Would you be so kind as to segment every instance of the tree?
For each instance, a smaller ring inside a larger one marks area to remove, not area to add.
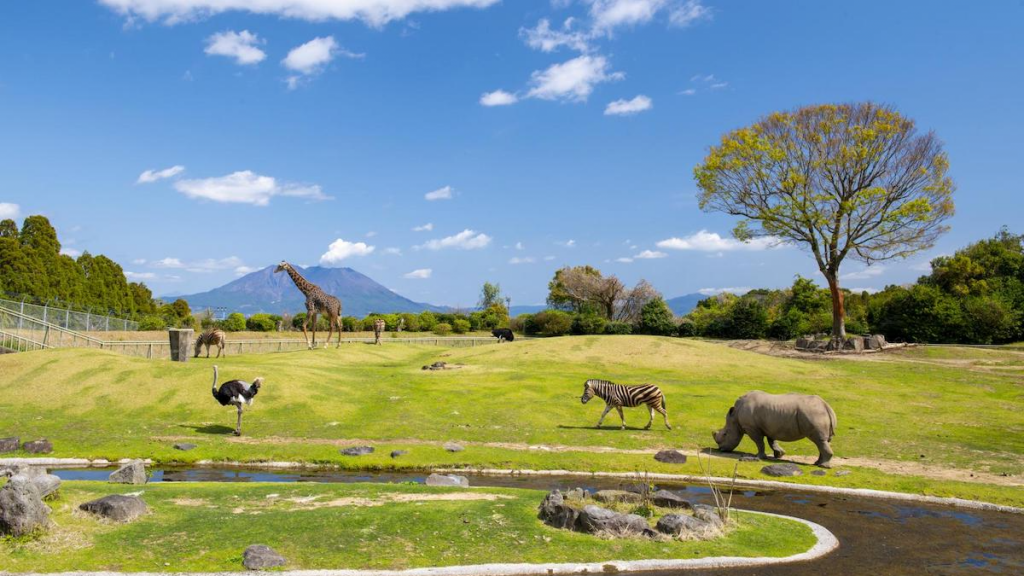
[[[793,243],[809,249],[828,284],[832,301],[832,345],[845,338],[845,315],[843,295],[839,282],[841,265],[848,256],[867,263],[903,257],[933,246],[935,239],[949,228],[942,224],[953,215],[953,182],[947,175],[949,163],[940,141],[933,133],[919,134],[914,122],[890,107],[871,103],[808,106],[791,112],[775,112],[753,125],[727,134],[694,171],[700,192],[699,205],[704,210],[722,212],[743,218],[733,231],[738,240],[761,238]]]
[[[19,234],[16,222],[11,219],[5,219],[0,222],[0,238],[18,238]]]
[[[555,308],[580,313],[591,311],[597,312],[607,319],[611,319],[615,316],[616,305],[621,299],[625,288],[621,281],[615,276],[604,277],[598,269],[588,266],[565,267],[557,271],[549,285],[548,303]]]
[[[662,298],[661,293],[654,289],[652,285],[645,280],[641,279],[632,289],[622,291],[619,299],[615,305],[615,314],[613,320],[636,325],[640,319],[640,313],[643,307],[648,303],[653,300]]]
[[[669,335],[674,334],[677,330],[673,314],[666,303],[662,298],[658,297],[646,303],[641,309],[638,327],[640,333],[655,335]]]
[[[503,305],[500,284],[492,284],[489,282],[485,282],[482,287],[480,299],[477,306],[482,309],[486,309],[496,305]]]

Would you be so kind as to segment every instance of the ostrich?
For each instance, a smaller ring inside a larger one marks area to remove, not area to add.
[[[247,404],[251,406],[254,398],[257,394],[263,382],[263,377],[257,377],[252,384],[239,380],[233,380],[226,382],[218,389],[217,385],[218,375],[218,367],[213,365],[214,376],[212,390],[213,397],[223,406],[234,405],[237,409],[237,423],[234,435],[241,436],[241,429],[243,406]]]

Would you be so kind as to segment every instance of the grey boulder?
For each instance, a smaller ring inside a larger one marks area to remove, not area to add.
[[[656,527],[657,531],[672,536],[679,536],[690,533],[702,531],[709,527],[708,523],[693,516],[682,514],[669,514],[658,520]]]
[[[454,487],[458,487],[469,488],[469,482],[467,478],[463,476],[453,475],[444,475],[434,473],[427,477],[425,482],[427,486]]]
[[[583,508],[579,515],[577,526],[580,531],[592,534],[603,532],[619,535],[639,535],[647,533],[650,529],[646,520],[638,515],[630,514],[622,514],[593,505],[588,505]]]
[[[663,450],[655,453],[654,459],[660,462],[678,464],[685,464],[687,461],[687,456],[676,450]]]
[[[195,449],[198,445],[191,443],[178,443],[174,444],[173,448],[177,450],[184,451],[189,451]]]
[[[461,445],[457,443],[451,442],[443,444],[443,448],[448,452],[455,453],[463,451],[465,448]]]
[[[123,465],[109,476],[109,483],[140,485],[148,483],[144,463],[140,460],[134,460]]]
[[[53,448],[51,442],[45,439],[27,442],[22,445],[23,450],[30,453],[41,454],[47,454],[52,452]]]
[[[593,498],[599,502],[606,503],[624,503],[639,504],[642,497],[638,494],[621,490],[600,490],[593,495]]]
[[[82,510],[118,522],[129,522],[137,518],[146,512],[148,508],[144,501],[137,496],[109,495],[83,504],[78,507]]]
[[[37,486],[30,478],[20,475],[16,475],[9,480],[0,491],[0,533],[20,536],[31,533],[47,524],[50,510],[42,501],[42,497]]]
[[[694,517],[714,527],[720,527],[723,525],[723,521],[716,508],[708,505],[701,505],[699,504],[694,506],[693,512]]]
[[[7,438],[0,438],[0,453],[14,452],[19,449],[20,443],[20,438],[16,437],[11,437]]]
[[[249,570],[263,570],[283,566],[286,562],[285,558],[271,548],[265,545],[251,545],[243,552],[243,566]]]
[[[61,479],[56,475],[45,473],[45,469],[43,473],[30,477],[30,480],[37,488],[42,499],[56,492],[59,488],[61,484]]]
[[[778,464],[774,464],[762,467],[761,472],[766,475],[776,477],[785,477],[798,476],[802,475],[802,470],[796,464],[788,463],[782,463]]]
[[[357,446],[343,449],[339,452],[343,455],[350,456],[362,456],[371,454],[375,451],[374,447],[370,446]]]
[[[691,503],[674,493],[666,490],[657,490],[652,496],[652,501],[655,506],[666,508],[676,508],[691,509],[692,507]]]
[[[579,510],[565,504],[563,495],[559,491],[555,490],[548,494],[540,505],[538,517],[546,524],[555,528],[572,530],[575,526],[579,514]]]
[[[404,455],[408,454],[408,450],[395,450],[390,453],[390,457],[393,458],[397,458]]]

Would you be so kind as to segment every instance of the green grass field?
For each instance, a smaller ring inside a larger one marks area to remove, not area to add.
[[[219,406],[209,394],[212,360],[201,359],[182,364],[147,360],[88,350],[57,350],[0,356],[0,435],[52,439],[56,457],[148,457],[164,463],[209,460],[258,462],[273,460],[324,463],[349,468],[401,468],[456,467],[673,472],[698,473],[695,459],[682,466],[656,463],[650,456],[655,449],[669,447],[690,452],[713,445],[710,432],[722,425],[724,414],[738,396],[752,389],[821,394],[839,415],[834,464],[852,471],[847,477],[805,475],[788,481],[885,489],[1024,505],[1024,410],[1019,351],[917,349],[881,360],[803,360],[772,357],[699,340],[627,336],[546,339],[461,349],[414,346],[347,345],[337,349],[229,357],[218,361],[222,379],[264,377],[267,381],[253,408],[246,413],[242,439],[230,437],[235,411]],[[641,409],[626,410],[628,430],[620,432],[614,412],[600,431],[593,428],[603,406],[599,400],[582,407],[579,401],[583,381],[592,376],[624,383],[654,382],[664,388],[673,430],[668,432],[657,419],[651,431],[641,430],[648,417]],[[339,455],[339,446],[362,441],[377,446],[377,454],[358,458]],[[784,444],[789,454],[812,459],[817,453],[809,441]],[[438,359],[462,368],[430,373],[419,368]],[[740,476],[762,479],[759,463],[740,463]],[[200,447],[187,453],[171,449],[174,441],[192,441]],[[440,445],[447,441],[464,442],[466,451],[446,453]],[[716,459],[715,471],[724,475],[732,471],[732,460]],[[387,455],[393,448],[411,451],[395,461]],[[754,451],[747,438],[738,450]]]
[[[519,563],[588,562],[658,558],[698,558],[714,556],[785,556],[806,551],[816,542],[808,526],[793,521],[750,514],[734,514],[735,522],[725,536],[707,541],[654,541],[643,539],[610,540],[546,527],[537,518],[537,506],[546,493],[534,490],[494,489],[464,491],[403,484],[158,484],[141,487],[151,513],[127,525],[102,521],[76,509],[79,504],[107,494],[138,492],[140,487],[110,485],[92,482],[65,482],[52,506],[55,528],[31,537],[0,539],[0,567],[14,572],[90,570],[147,571],[216,571],[241,570],[242,551],[250,544],[268,544],[288,559],[287,569],[341,568],[396,569],[509,562]]]

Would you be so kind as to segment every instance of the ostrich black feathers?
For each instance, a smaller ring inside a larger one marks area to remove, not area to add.
[[[241,435],[242,410],[244,405],[251,405],[263,382],[263,377],[258,377],[251,384],[240,380],[231,380],[217,387],[218,371],[217,365],[213,366],[214,374],[212,393],[213,397],[223,406],[231,405],[236,407],[238,412],[238,419],[234,435]]]

